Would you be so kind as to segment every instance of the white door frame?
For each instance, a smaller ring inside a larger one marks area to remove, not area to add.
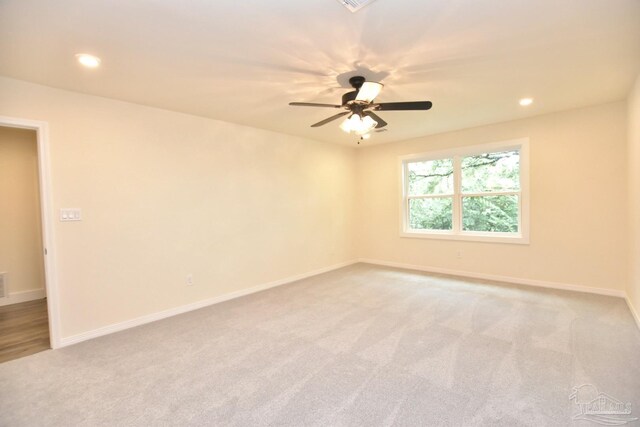
[[[55,218],[53,210],[51,187],[49,155],[49,145],[48,122],[38,121],[0,116],[0,126],[35,130],[37,134],[37,143],[41,212],[43,251],[45,278],[45,287],[47,298],[50,341],[51,348],[60,348],[60,326],[57,273],[56,267],[54,230],[53,226]]]

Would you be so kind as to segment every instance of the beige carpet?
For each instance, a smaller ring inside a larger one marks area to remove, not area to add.
[[[573,388],[587,383],[622,402],[631,402],[634,415],[640,417],[640,334],[624,301],[618,298],[479,282],[359,264],[281,287],[77,345],[0,364],[0,426],[138,426],[161,425],[305,426],[530,425],[571,425],[580,408],[568,398]],[[595,425],[584,420],[572,425]]]

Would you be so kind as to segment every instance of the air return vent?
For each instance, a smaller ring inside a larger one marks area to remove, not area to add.
[[[6,277],[6,273],[0,273],[0,298],[5,298],[7,295]]]
[[[343,5],[352,12],[356,12],[362,8],[376,0],[336,0]]]

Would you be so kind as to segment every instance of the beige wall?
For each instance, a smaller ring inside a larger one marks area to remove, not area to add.
[[[0,127],[0,272],[6,272],[9,286],[9,292],[15,301],[20,293],[37,290],[44,288],[44,281],[39,194],[37,144],[35,131]],[[9,298],[2,303],[11,303],[13,299]]]
[[[60,294],[62,338],[105,326],[359,258],[463,271],[624,291],[628,275],[627,238],[626,103],[620,102],[443,134],[397,143],[353,149],[157,109],[0,78],[0,115],[46,121],[50,126],[53,208],[82,207],[83,222],[54,223]],[[531,156],[531,244],[520,245],[399,238],[399,155],[505,140],[529,136]],[[193,274],[195,286],[185,286],[186,274]]]
[[[627,289],[627,293],[630,301],[636,312],[636,316],[640,315],[640,75],[639,75],[629,95],[628,102],[628,141],[629,201],[630,255],[630,260],[629,285]]]
[[[82,208],[83,222],[55,222],[62,338],[97,328],[351,260],[356,256],[352,242],[355,150],[203,118],[49,88],[0,77],[0,115],[49,122],[50,135],[54,212],[65,207]],[[194,286],[185,286],[186,274],[193,274]]]
[[[626,153],[626,110],[624,102],[609,104],[443,134],[397,143],[364,148],[358,152],[358,253],[362,258],[450,270],[624,291],[626,285],[627,253],[626,226],[627,222]],[[399,156],[468,145],[502,141],[520,137],[530,137],[530,152],[531,232],[529,245],[437,240],[399,237]],[[463,257],[456,257],[458,250]]]

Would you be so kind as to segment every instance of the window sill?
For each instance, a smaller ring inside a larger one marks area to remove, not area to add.
[[[400,233],[400,237],[407,238],[417,238],[443,240],[472,241],[494,243],[503,243],[529,245],[529,238],[520,234],[502,234],[496,233],[497,235],[482,233],[463,233],[455,234],[450,232],[424,231],[425,232],[411,230],[413,231],[404,231]]]

